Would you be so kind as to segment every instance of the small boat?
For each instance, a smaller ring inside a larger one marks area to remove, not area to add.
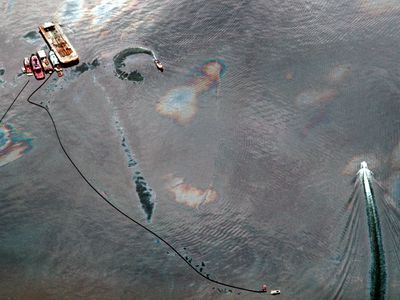
[[[281,293],[280,290],[271,290],[270,294],[273,295],[279,295]]]
[[[62,69],[58,60],[54,52],[55,51],[49,51],[49,58],[51,62],[51,63],[53,66],[55,71],[60,71]]]
[[[39,25],[39,31],[42,36],[50,48],[55,54],[60,62],[61,65],[73,65],[79,63],[79,57],[77,53],[66,36],[63,34],[61,27],[57,24],[50,22],[46,22],[43,24]]]
[[[62,77],[63,75],[62,67],[61,67],[59,62],[54,52],[55,51],[49,51],[49,58],[54,68],[54,69],[57,73],[58,77]]]
[[[42,66],[45,73],[52,73],[53,71],[53,67],[48,59],[45,51],[43,50],[39,50],[37,53],[38,56],[40,60]]]
[[[32,67],[31,67],[29,58],[27,57],[25,57],[24,60],[24,64],[23,71],[26,75],[31,76],[33,75]]]
[[[160,70],[162,73],[164,70],[163,65],[161,63],[158,59],[155,59],[154,62],[158,70]]]
[[[32,70],[33,68],[33,73],[35,77],[37,80],[41,80],[45,78],[45,74],[42,67],[41,68],[40,62],[38,58],[35,54],[32,54],[30,59]]]

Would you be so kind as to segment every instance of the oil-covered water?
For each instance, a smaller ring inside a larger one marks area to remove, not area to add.
[[[83,172],[100,191],[125,212],[160,234],[211,277],[228,283],[256,289],[264,283],[281,291],[280,299],[364,299],[370,297],[371,252],[364,195],[361,186],[352,182],[361,161],[365,160],[374,174],[372,185],[379,215],[385,261],[385,298],[399,298],[400,283],[399,242],[400,174],[399,113],[400,77],[398,49],[400,6],[396,1],[213,1],[37,1],[31,4],[12,0],[0,3],[0,95],[0,109],[4,111],[27,79],[19,73],[23,58],[46,46],[35,32],[38,24],[50,20],[59,22],[80,56],[81,65],[65,70],[65,76],[59,79],[54,76],[31,100],[47,105],[55,118],[63,143]],[[32,80],[5,120],[0,140],[0,299],[260,299],[265,296],[225,290],[199,277],[163,244],[112,210],[82,181],[60,150],[47,114],[23,101],[39,83]],[[113,58],[127,48],[152,49],[166,70],[159,73],[148,54],[139,54],[125,57],[123,71],[140,75],[144,80],[136,82],[116,76]]]

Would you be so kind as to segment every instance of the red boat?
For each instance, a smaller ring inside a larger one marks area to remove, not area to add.
[[[32,68],[33,69],[33,73],[35,77],[37,80],[41,80],[45,78],[45,74],[38,58],[35,54],[32,54],[30,59]]]
[[[28,57],[25,57],[24,60],[24,67],[23,69],[25,74],[26,72],[26,75],[31,76],[29,75],[33,75],[32,68],[30,64],[30,61]]]

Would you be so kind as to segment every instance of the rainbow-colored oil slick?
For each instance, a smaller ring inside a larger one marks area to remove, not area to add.
[[[361,11],[373,16],[378,16],[382,14],[389,13],[397,13],[400,9],[400,4],[398,0],[359,0],[360,4]]]
[[[177,177],[172,174],[168,174],[165,178],[166,182],[166,187],[169,192],[174,196],[174,200],[178,203],[186,205],[193,208],[197,208],[201,205],[204,205],[217,200],[218,198],[217,192],[215,191],[213,187],[208,187],[207,189],[203,189],[197,188],[189,184],[184,182],[185,181],[183,177]]]
[[[186,85],[172,89],[163,97],[160,100],[156,105],[156,111],[163,116],[171,118],[182,124],[188,123],[192,121],[197,112],[197,100],[199,96],[209,91],[219,83],[226,71],[226,66],[222,60],[217,59],[213,59],[206,62],[196,71],[193,79]]]
[[[27,137],[17,133],[15,129],[12,125],[8,124],[2,124],[0,127],[0,167],[4,166],[13,161],[17,160],[32,149],[32,138]]]

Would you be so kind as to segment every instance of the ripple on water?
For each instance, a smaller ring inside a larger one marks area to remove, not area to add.
[[[348,64],[344,64],[342,65],[338,65],[334,67],[331,71],[328,76],[328,80],[332,83],[338,83],[348,78],[348,77],[351,73],[351,66]]]
[[[334,99],[337,95],[337,91],[333,89],[324,89],[320,90],[310,89],[312,90],[307,90],[299,94],[295,99],[296,104],[300,106],[317,104]]]
[[[396,11],[396,12],[400,10],[400,5],[399,1],[395,0],[359,0],[360,4],[361,10],[369,14],[374,15],[379,15],[384,13],[388,13]]]
[[[32,149],[32,138],[27,137],[22,134],[18,134],[12,125],[8,124],[0,125],[0,167],[5,165],[21,157]]]

